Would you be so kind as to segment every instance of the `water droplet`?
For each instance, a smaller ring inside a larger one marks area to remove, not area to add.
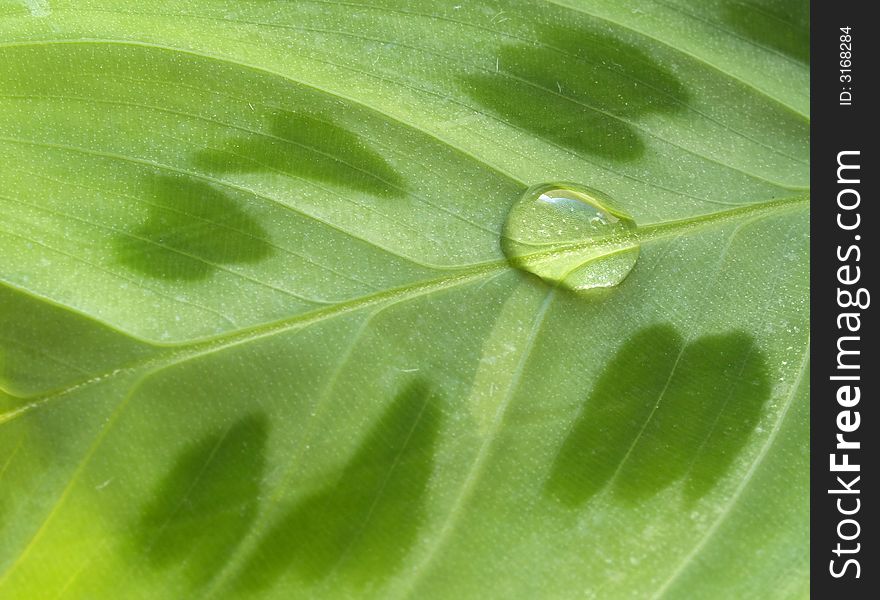
[[[559,183],[538,185],[529,188],[510,210],[503,230],[502,249],[512,265],[536,275],[548,282],[576,290],[613,287],[622,282],[636,264],[640,251],[635,222],[626,214],[613,206],[613,201],[601,192],[577,184]]]

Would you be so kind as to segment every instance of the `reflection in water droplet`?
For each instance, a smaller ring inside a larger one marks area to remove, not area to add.
[[[564,183],[560,184],[542,184],[529,188],[510,210],[503,230],[502,249],[512,265],[536,275],[548,282],[576,290],[613,287],[622,282],[635,265],[639,255],[639,246],[635,223],[628,215],[613,207],[612,201],[602,193],[580,185]]]

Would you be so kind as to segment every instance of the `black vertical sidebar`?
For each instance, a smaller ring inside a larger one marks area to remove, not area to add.
[[[868,14],[874,10],[873,3],[824,0],[811,3],[811,497],[811,595],[816,598],[876,598],[880,587],[880,565],[876,521],[878,480],[876,465],[878,445],[877,379],[880,373],[873,350],[877,345],[872,292],[876,290],[877,233],[876,196],[880,167],[877,163],[875,113],[880,110],[876,88],[878,22]]]

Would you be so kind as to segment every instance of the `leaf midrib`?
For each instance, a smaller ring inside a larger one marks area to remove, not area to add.
[[[366,308],[387,303],[389,305],[447,289],[484,277],[492,277],[512,269],[506,259],[497,259],[459,269],[441,277],[358,297],[323,308],[275,321],[207,338],[198,339],[180,344],[165,344],[143,340],[155,347],[166,349],[160,355],[128,364],[90,378],[38,396],[21,398],[30,401],[18,408],[0,415],[0,426],[50,402],[80,390],[120,376],[142,372],[141,380],[152,374],[194,359],[275,335],[302,328]],[[640,244],[670,237],[690,235],[708,228],[739,220],[755,220],[808,206],[809,196],[797,196],[789,198],[747,205],[734,209],[678,220],[645,225],[640,228],[638,238]],[[590,241],[531,254],[526,260],[539,262],[580,250],[596,242]],[[620,241],[611,241],[600,248],[608,254],[619,250]]]

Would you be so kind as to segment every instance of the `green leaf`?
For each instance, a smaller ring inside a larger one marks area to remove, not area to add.
[[[808,593],[808,15],[805,1],[588,0],[463,2],[224,0],[0,0],[0,598],[582,597],[805,597]],[[530,185],[568,181],[602,191],[639,225],[627,241],[640,249],[633,271],[615,288],[575,293],[534,276],[556,265],[608,264],[616,246],[540,230],[541,246],[508,264],[501,240],[508,212]]]

